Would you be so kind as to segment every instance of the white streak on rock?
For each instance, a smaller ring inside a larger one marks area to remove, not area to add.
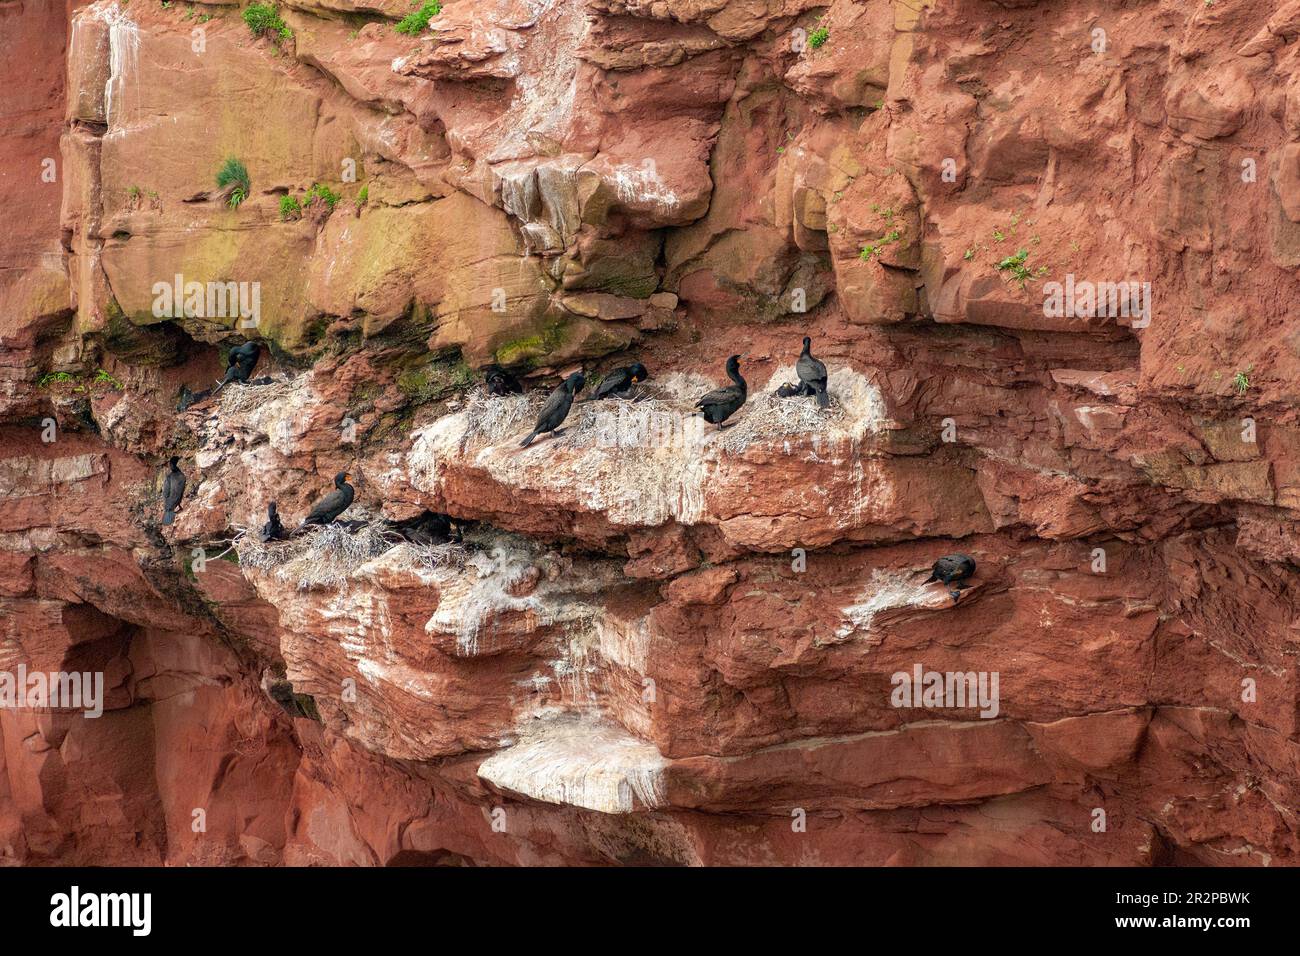
[[[607,813],[627,813],[664,806],[666,799],[663,772],[668,764],[654,745],[631,736],[620,727],[588,718],[559,717],[541,721],[521,731],[519,742],[489,757],[480,765],[477,775],[500,788],[549,803],[564,804]]]

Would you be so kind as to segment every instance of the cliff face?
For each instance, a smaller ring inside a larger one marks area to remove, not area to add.
[[[1300,343],[1290,315],[1300,289],[1300,3],[1121,4],[763,0],[451,0],[416,34],[397,32],[409,0],[285,0],[279,29],[255,36],[234,3],[0,1],[0,207],[8,213],[0,247],[0,668],[104,673],[104,715],[0,708],[0,854],[11,863],[1293,864],[1297,861],[1300,436]],[[652,370],[641,401],[578,405],[562,435],[519,449],[546,391],[568,371],[606,372],[637,357]],[[255,534],[272,499],[292,528],[342,469],[354,475],[358,527],[262,545]],[[895,675],[919,669],[996,681],[992,706],[897,699]],[[177,413],[178,392],[221,376],[226,346],[260,340],[266,385],[237,386]],[[750,399],[723,432],[688,414],[739,353]],[[793,371],[804,334],[830,370],[831,409],[771,394]],[[471,522],[462,544],[402,544],[381,526],[431,510]],[[937,556],[970,553],[979,569],[958,603],[924,577]],[[176,453],[190,483],[175,525],[160,526],[161,465]],[[472,371],[491,361],[516,370],[529,394],[489,399]],[[244,201],[214,178],[229,157],[248,170]],[[1089,301],[1098,283],[1136,283],[1129,296]]]

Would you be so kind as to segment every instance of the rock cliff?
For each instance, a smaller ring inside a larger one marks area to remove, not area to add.
[[[0,709],[0,860],[15,864],[879,864],[1294,865],[1300,858],[1300,531],[1300,331],[1291,327],[1300,281],[1300,2],[1089,3],[1014,0],[283,0],[276,6],[145,0],[0,1],[0,622],[0,670],[103,673],[103,716],[50,707]],[[562,434],[519,448],[549,388],[580,367],[591,381],[637,358],[652,372],[635,400],[576,405]],[[294,528],[341,470],[354,476],[353,526],[318,529],[278,544],[258,540],[269,500]],[[723,431],[689,414],[739,353],[750,399]],[[779,397],[806,334],[829,369],[830,408]],[[977,677],[993,700],[898,698],[900,679],[930,672]],[[257,377],[179,409],[182,389],[207,389],[246,339],[264,346]],[[404,541],[391,528],[430,510],[463,522],[463,542]],[[971,554],[979,569],[958,601],[926,578],[937,556]],[[176,454],[189,485],[175,524],[160,525],[163,463]],[[520,376],[525,395],[487,396],[478,371],[493,362]]]

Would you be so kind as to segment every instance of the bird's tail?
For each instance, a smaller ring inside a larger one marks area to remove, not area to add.
[[[174,522],[175,514],[171,508],[165,510],[162,521],[162,525],[170,525]]]
[[[538,433],[535,429],[520,443],[520,447],[526,447],[532,443]]]
[[[938,577],[936,573],[932,571],[930,576],[922,583],[925,584],[931,583],[938,580]]]

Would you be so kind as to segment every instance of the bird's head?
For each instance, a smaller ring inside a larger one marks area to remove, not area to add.
[[[340,488],[351,479],[351,475],[345,471],[340,471],[335,478],[335,486]]]
[[[172,470],[176,470],[179,460],[179,456],[171,456],[169,460],[169,465]]]
[[[809,350],[811,345],[811,338],[807,336],[803,337],[803,347],[805,351]]]
[[[583,372],[579,371],[571,374],[565,381],[565,384],[568,388],[571,394],[579,391],[585,386],[585,376]]]
[[[269,501],[267,510],[269,518],[275,518],[278,512],[277,503],[274,501]]]
[[[738,371],[741,357],[740,355],[732,355],[727,360],[726,367],[728,371],[733,372]]]
[[[648,372],[642,364],[638,362],[631,367],[631,381],[634,383],[639,383],[649,378]]]

